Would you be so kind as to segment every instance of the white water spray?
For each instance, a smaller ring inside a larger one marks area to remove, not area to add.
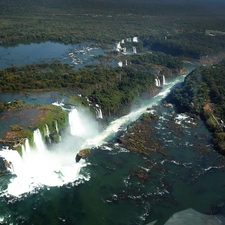
[[[95,107],[96,113],[96,118],[99,119],[103,119],[103,116],[101,108],[97,103],[96,105],[96,109]]]
[[[160,103],[160,102],[170,91],[173,86],[177,83],[183,81],[184,76],[180,76],[167,83],[162,89],[159,94],[143,103],[143,106],[137,110],[112,122],[104,131],[99,134],[97,134],[96,124],[83,112],[79,114],[78,109],[73,109],[69,114],[70,131],[74,138],[68,137],[57,145],[54,149],[48,150],[43,141],[39,130],[34,131],[34,147],[31,148],[27,139],[23,148],[23,155],[21,159],[17,151],[9,150],[4,150],[0,151],[0,156],[4,157],[8,162],[12,162],[16,176],[16,178],[12,178],[5,192],[10,195],[19,196],[24,193],[32,192],[44,185],[51,186],[60,186],[69,182],[73,182],[79,178],[88,179],[88,177],[83,177],[80,173],[80,169],[87,164],[81,159],[79,163],[75,163],[75,155],[81,148],[99,146],[105,143],[109,138],[113,138],[121,126],[126,126],[137,119],[142,113],[146,112],[146,108]],[[76,142],[77,138],[83,141],[81,145],[76,146]]]
[[[67,183],[79,180],[89,179],[88,175],[85,177],[80,174],[80,169],[86,165],[86,161],[82,160],[78,163],[75,162],[75,157],[81,146],[77,144],[78,138],[82,143],[85,138],[90,138],[98,132],[92,130],[97,128],[92,123],[88,121],[88,115],[84,113],[81,116],[75,108],[69,114],[70,129],[71,137],[70,135],[54,147],[54,149],[49,150],[45,144],[43,138],[39,129],[35,130],[33,134],[33,142],[32,147],[27,138],[22,148],[22,158],[17,151],[6,149],[0,151],[0,155],[13,165],[14,169],[10,171],[16,175],[16,177],[11,179],[10,183],[5,191],[8,194],[18,196],[28,192],[35,192],[35,190],[43,186],[61,186]]]
[[[118,132],[122,126],[126,126],[130,124],[132,122],[136,120],[145,112],[147,112],[146,109],[159,104],[162,99],[167,96],[173,86],[178,83],[183,81],[185,76],[186,75],[178,77],[171,79],[171,81],[164,85],[162,89],[159,94],[158,94],[154,97],[145,101],[142,106],[138,109],[110,123],[106,130],[105,130],[101,133],[93,138],[87,139],[83,145],[82,144],[82,148],[92,147],[96,147],[104,144],[109,140],[107,139],[112,138],[115,136],[116,132]]]
[[[166,76],[162,75],[162,84],[165,85],[166,84],[165,77]]]

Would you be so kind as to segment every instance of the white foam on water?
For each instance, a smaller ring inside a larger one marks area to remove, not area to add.
[[[126,126],[137,119],[149,108],[160,103],[163,98],[167,95],[175,84],[182,81],[184,77],[176,77],[173,82],[167,82],[163,87],[160,93],[154,97],[144,102],[143,106],[127,115],[120,118],[110,123],[108,127],[104,131],[99,134],[97,133],[96,120],[95,122],[84,112],[79,113],[77,109],[73,109],[69,114],[70,131],[74,138],[80,138],[80,140],[84,140],[82,146],[74,146],[74,143],[71,143],[70,139],[66,139],[54,147],[54,149],[49,150],[42,140],[42,136],[39,130],[34,131],[34,141],[35,145],[31,147],[27,139],[22,149],[23,153],[22,158],[17,151],[6,149],[0,150],[0,156],[4,157],[8,162],[12,162],[13,166],[13,172],[16,176],[11,179],[8,186],[4,192],[7,194],[19,197],[25,193],[32,193],[44,186],[61,186],[68,183],[72,183],[81,179],[90,179],[89,175],[85,176],[80,173],[82,167],[87,165],[84,160],[80,160],[79,163],[75,163],[75,156],[79,150],[87,147],[100,146],[107,142],[107,139],[118,132],[121,126]],[[57,103],[53,103],[53,104],[63,108],[63,103]]]
[[[9,163],[13,165],[9,170],[17,176],[11,178],[10,182],[4,194],[20,197],[23,193],[31,193],[43,186],[60,186],[81,179],[90,179],[89,175],[83,176],[80,172],[81,168],[87,165],[85,161],[81,159],[78,164],[75,161],[75,157],[80,148],[76,148],[70,140],[65,139],[53,149],[49,150],[43,141],[41,133],[39,129],[36,129],[33,134],[34,143],[31,147],[27,138],[22,148],[22,158],[17,151],[6,148],[0,151],[0,156],[6,159]],[[83,139],[94,133],[93,128],[94,126],[90,123],[83,124],[78,114],[76,109],[74,109],[69,113],[71,134],[75,137]],[[88,126],[92,126],[92,129]]]
[[[82,146],[82,148],[91,147],[96,147],[104,144],[107,142],[107,138],[113,135],[117,132],[118,132],[121,126],[127,125],[136,120],[144,113],[147,112],[147,108],[149,109],[154,106],[159,104],[164,97],[166,97],[171,90],[172,87],[176,84],[184,80],[184,76],[181,76],[176,78],[171,82],[166,83],[163,87],[159,94],[158,94],[152,98],[146,100],[140,108],[118,119],[117,119],[110,123],[108,127],[102,132],[93,138],[87,139],[85,143]]]

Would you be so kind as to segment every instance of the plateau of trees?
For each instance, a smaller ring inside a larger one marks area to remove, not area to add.
[[[89,96],[94,101],[102,106],[102,110],[107,113],[117,113],[123,109],[121,108],[127,105],[137,96],[145,92],[149,92],[155,88],[155,76],[148,72],[142,72],[130,67],[104,68],[100,66],[95,68],[84,68],[77,71],[74,71],[72,67],[67,64],[62,64],[58,62],[53,63],[37,64],[29,65],[19,68],[15,66],[0,70],[0,88],[1,92],[13,92],[43,90],[73,90],[85,96]]]
[[[224,79],[225,73],[225,59],[221,63],[208,67],[201,67],[194,70],[191,74],[187,76],[184,83],[179,87],[175,88],[167,98],[166,100],[175,104],[179,112],[184,112],[189,113],[193,115],[202,117],[205,121],[208,127],[214,134],[214,143],[221,153],[225,155],[225,135],[224,131],[225,109],[225,91],[224,87],[225,83]]]

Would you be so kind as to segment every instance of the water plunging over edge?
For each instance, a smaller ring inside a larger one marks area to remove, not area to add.
[[[132,122],[136,120],[145,112],[147,107],[151,107],[160,103],[161,100],[168,95],[174,85],[183,81],[186,74],[172,79],[164,85],[159,93],[151,99],[145,100],[140,108],[110,123],[108,127],[102,132],[98,134],[94,131],[92,131],[92,123],[85,121],[86,117],[78,112],[77,109],[73,109],[69,114],[70,132],[72,136],[83,138],[84,142],[75,149],[73,145],[74,143],[67,140],[65,140],[59,143],[54,151],[49,151],[43,142],[41,134],[39,130],[34,131],[34,137],[35,147],[31,148],[27,139],[22,149],[23,153],[22,159],[19,155],[17,151],[9,150],[4,150],[0,151],[0,155],[8,161],[13,163],[15,177],[11,179],[7,189],[5,190],[5,194],[11,194],[9,195],[19,196],[24,193],[32,192],[44,185],[49,186],[61,186],[68,183],[80,180],[87,180],[91,177],[80,175],[80,169],[88,164],[83,160],[76,164],[74,159],[77,152],[81,149],[89,147],[94,147],[102,145],[107,142],[107,138],[115,136],[120,127],[129,125]],[[60,106],[63,107],[62,103]]]

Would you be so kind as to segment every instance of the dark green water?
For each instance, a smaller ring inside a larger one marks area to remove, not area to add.
[[[172,107],[157,107],[155,113],[159,116],[159,120],[153,124],[154,128],[151,136],[157,139],[165,154],[152,153],[148,156],[130,152],[123,148],[112,138],[103,146],[95,148],[87,161],[88,165],[81,169],[81,173],[86,177],[90,177],[89,181],[78,180],[59,186],[52,187],[48,186],[35,186],[31,193],[27,192],[17,197],[4,193],[10,183],[16,175],[10,174],[0,177],[0,224],[51,225],[61,225],[66,224],[71,225],[144,225],[158,219],[157,224],[164,224],[173,213],[189,208],[192,208],[202,213],[209,214],[220,214],[225,216],[225,196],[224,192],[225,182],[223,178],[224,172],[225,159],[214,150],[211,144],[211,135],[201,121],[195,122],[184,115],[176,115]],[[46,94],[46,101],[56,100],[54,96]],[[145,180],[137,176],[138,172],[144,174]],[[152,100],[158,104],[160,96]],[[5,94],[4,99],[10,98]],[[40,170],[43,162],[40,161]]]
[[[166,156],[158,153],[151,153],[148,157],[124,150],[120,145],[113,141],[108,144],[109,151],[103,147],[94,149],[88,161],[89,165],[80,171],[85,175],[89,174],[90,180],[79,184],[75,182],[59,187],[43,187],[36,190],[33,194],[27,193],[18,198],[10,196],[1,197],[0,202],[1,211],[0,212],[1,224],[76,224],[80,225],[127,224],[146,224],[157,219],[159,224],[163,224],[174,213],[188,208],[192,208],[200,212],[208,214],[218,214],[225,215],[225,197],[224,190],[225,182],[223,178],[225,161],[224,157],[217,154],[210,144],[211,135],[200,120],[195,122],[181,114],[179,120],[172,107],[159,107],[155,113],[161,117],[154,125],[155,129],[151,135],[158,138],[159,142],[163,145]],[[147,177],[144,181],[139,179],[134,175],[137,170],[146,171]],[[1,177],[2,184],[7,183],[6,178]],[[176,129],[170,129],[173,124],[179,127]]]

